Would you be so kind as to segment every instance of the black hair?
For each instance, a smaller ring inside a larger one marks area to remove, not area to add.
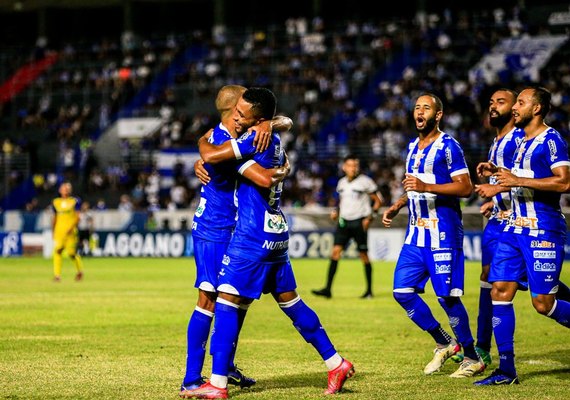
[[[544,119],[549,112],[551,107],[551,94],[549,90],[543,87],[539,86],[531,86],[526,88],[527,89],[533,90],[533,96],[532,94],[533,100],[537,103],[541,105],[541,110],[540,114]]]
[[[262,118],[270,121],[274,116],[276,111],[276,104],[277,102],[276,97],[272,91],[268,89],[260,87],[253,87],[248,89],[243,93],[242,98],[249,103],[252,104],[252,111],[257,118]]]

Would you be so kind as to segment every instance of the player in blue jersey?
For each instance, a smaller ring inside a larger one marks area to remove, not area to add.
[[[269,188],[263,188],[246,179],[241,179],[238,188],[238,217],[235,230],[223,260],[223,267],[219,275],[218,297],[216,303],[214,329],[211,344],[211,352],[213,357],[212,374],[210,381],[197,389],[186,392],[187,398],[227,398],[227,375],[228,363],[237,337],[238,325],[237,317],[240,304],[260,297],[262,293],[271,293],[284,313],[291,319],[295,327],[307,342],[313,345],[323,359],[328,369],[328,387],[324,394],[334,394],[341,390],[347,378],[354,374],[353,365],[338,354],[314,311],[305,304],[296,291],[296,284],[288,252],[288,223],[280,207],[282,182]],[[285,158],[279,135],[274,132],[269,148],[256,154],[251,135],[247,133],[218,147],[200,138],[200,150],[202,158],[208,163],[232,159],[243,160],[236,170],[243,176],[253,165],[258,164],[265,168],[273,168],[283,165]],[[272,92],[263,88],[249,88],[237,104],[234,116],[238,132],[242,127],[273,118],[277,100]]]
[[[406,174],[403,183],[406,194],[383,213],[383,224],[388,227],[401,208],[408,205],[409,221],[404,244],[395,268],[393,293],[395,299],[406,311],[410,319],[434,338],[436,345],[433,358],[424,368],[424,373],[428,375],[440,370],[448,358],[454,355],[463,347],[465,357],[457,371],[449,376],[459,378],[468,377],[481,373],[486,367],[475,350],[467,312],[460,298],[463,294],[464,281],[463,226],[459,198],[469,196],[472,191],[472,184],[462,148],[456,140],[438,128],[443,115],[443,104],[435,94],[427,93],[417,99],[413,113],[418,137],[409,144],[406,162]],[[439,302],[449,318],[449,322],[457,340],[451,337],[434,317],[429,307],[418,294],[423,292],[429,278]]]
[[[513,300],[520,284],[527,282],[532,295],[532,304],[538,312],[551,318],[566,327],[570,327],[570,302],[556,298],[563,261],[566,232],[566,223],[560,207],[560,194],[570,190],[570,165],[567,144],[557,131],[545,124],[544,120],[550,109],[551,94],[543,87],[528,87],[521,92],[512,108],[515,126],[524,130],[524,137],[516,149],[511,170],[500,168],[490,163],[479,169],[491,172],[498,185],[511,188],[512,212],[500,237],[490,268],[489,280],[492,284],[493,329],[500,359],[499,366],[490,376],[474,383],[480,385],[519,384],[519,380],[515,369],[514,346],[515,316]]]
[[[495,177],[486,171],[486,163],[480,163],[477,168],[479,177],[489,181],[475,186],[475,191],[483,198],[488,200],[481,205],[480,211],[488,220],[483,233],[482,246],[482,269],[480,277],[480,292],[477,325],[477,341],[476,350],[481,356],[487,366],[492,363],[490,352],[492,337],[492,307],[491,292],[492,284],[488,282],[489,269],[500,236],[503,231],[511,211],[511,204],[510,189],[497,185]],[[515,127],[512,109],[517,97],[517,93],[511,89],[502,88],[495,91],[492,95],[489,102],[489,124],[496,129],[496,134],[488,154],[488,161],[497,167],[511,169],[513,165],[513,157],[516,149],[524,137],[524,130]],[[566,285],[560,282],[557,298],[568,300],[570,291]],[[460,357],[454,356],[454,360],[462,360],[462,353]],[[518,288],[526,289],[526,284]]]
[[[237,179],[234,162],[230,161],[214,165],[205,164],[209,182],[201,187],[201,197],[195,213],[192,225],[192,232],[197,275],[195,285],[198,290],[198,301],[189,321],[187,332],[187,347],[186,370],[180,391],[182,397],[187,390],[195,388],[204,383],[201,373],[205,356],[205,348],[214,314],[216,296],[217,278],[223,256],[227,248],[235,225],[237,209],[235,202],[235,194]],[[210,131],[210,141],[215,144],[220,144],[237,137],[232,116],[236,103],[247,88],[237,85],[228,85],[221,88],[216,99],[216,107],[221,117],[221,123]],[[268,185],[285,176],[288,172],[287,168],[265,169],[258,165],[249,169],[246,176],[259,185]],[[247,387],[255,384],[255,380],[244,376],[234,364],[231,356],[227,380],[232,384]],[[277,130],[290,128],[291,120],[285,117],[279,120],[262,122],[260,127],[256,127],[259,133],[270,133],[273,125]],[[239,311],[239,322],[241,327],[249,305],[243,303]],[[257,139],[263,141],[262,134],[257,134]]]

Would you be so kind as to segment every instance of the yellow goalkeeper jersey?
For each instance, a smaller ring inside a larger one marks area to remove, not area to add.
[[[54,199],[52,202],[53,211],[55,212],[56,218],[54,229],[54,234],[66,234],[73,228],[77,229],[77,224],[79,217],[80,201],[78,198],[70,196],[65,198],[59,197]]]

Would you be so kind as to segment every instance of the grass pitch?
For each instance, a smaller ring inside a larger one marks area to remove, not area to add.
[[[67,259],[64,263],[63,282],[52,283],[51,261],[43,258],[13,258],[0,261],[0,399],[138,399],[176,399],[184,372],[187,322],[196,302],[193,259],[85,259],[85,281],[77,283],[73,281],[74,271]],[[436,376],[424,376],[422,370],[431,357],[434,345],[431,337],[413,324],[392,297],[391,288],[394,262],[374,262],[374,300],[358,299],[364,290],[363,268],[358,260],[341,260],[330,300],[314,297],[309,290],[323,286],[328,260],[293,259],[300,295],[317,313],[338,351],[355,364],[356,376],[346,382],[344,391],[335,397],[346,399],[518,399],[566,399],[570,394],[570,331],[553,321],[535,313],[527,292],[520,292],[515,300],[517,323],[515,350],[521,386],[474,388],[472,379],[452,379],[447,376],[458,367],[450,360]],[[240,338],[236,361],[245,372],[259,381],[253,388],[241,390],[230,386],[230,397],[238,399],[321,399],[326,385],[326,369],[316,351],[302,339],[271,297],[265,296],[251,306]],[[475,335],[480,264],[471,262],[466,265],[466,293],[464,301],[470,315],[472,330]],[[449,331],[449,326],[429,286],[424,297],[443,326]],[[492,351],[494,362],[485,375],[498,366],[495,346]],[[570,284],[569,264],[563,273],[562,280]],[[207,356],[204,374],[209,376],[211,363]]]

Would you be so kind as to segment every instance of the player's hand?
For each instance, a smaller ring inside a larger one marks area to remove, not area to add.
[[[426,190],[426,184],[418,178],[406,172],[404,180],[402,181],[404,188],[406,192],[412,191],[421,192],[425,192]]]
[[[207,170],[206,170],[204,166],[204,162],[200,157],[194,164],[194,171],[196,176],[200,181],[203,185],[207,185],[210,182],[211,178],[210,178]]]
[[[482,162],[477,165],[476,170],[478,176],[482,178],[485,178],[490,176],[498,171],[498,167],[493,163],[489,161],[490,162]]]
[[[488,202],[483,203],[480,208],[480,214],[481,214],[486,218],[490,218],[492,214],[492,209],[493,211],[494,204],[492,201],[488,201]]]
[[[475,192],[480,196],[484,198],[491,198],[502,191],[501,187],[498,185],[484,184],[474,185],[475,189]]]
[[[385,227],[389,228],[393,219],[399,212],[399,208],[398,208],[394,205],[389,208],[385,210],[382,216],[382,222]]]
[[[520,186],[518,179],[518,177],[509,171],[505,169],[502,168],[497,172],[492,175],[495,177],[498,184],[505,187],[515,187]]]
[[[369,217],[363,218],[362,222],[362,226],[364,231],[367,231],[369,227],[372,220],[372,218],[370,215]]]
[[[253,142],[256,147],[256,152],[260,153],[261,152],[265,151],[268,147],[271,140],[272,132],[272,128],[271,121],[263,121],[254,127],[250,128],[251,131],[255,132],[255,136]]]

